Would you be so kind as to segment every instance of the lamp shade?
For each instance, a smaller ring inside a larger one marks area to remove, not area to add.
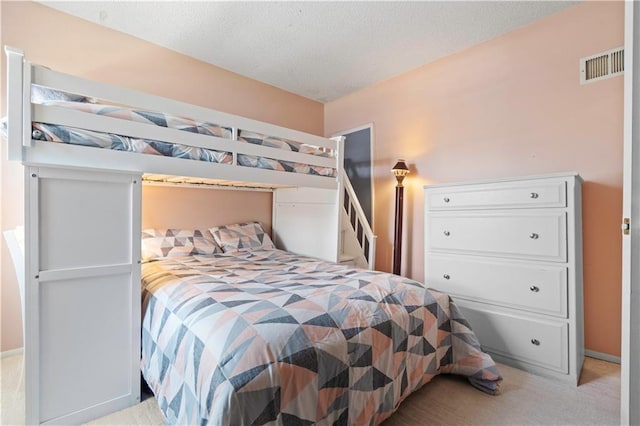
[[[402,182],[405,176],[409,173],[409,169],[404,159],[399,159],[395,165],[393,166],[392,171],[397,180],[398,185],[402,185]]]

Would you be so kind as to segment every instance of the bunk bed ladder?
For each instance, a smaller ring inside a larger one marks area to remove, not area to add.
[[[356,266],[370,269],[374,269],[375,259],[376,238],[366,217],[348,177],[344,171],[342,178],[344,192],[343,197],[343,205],[341,217],[341,240],[340,263],[350,263]]]

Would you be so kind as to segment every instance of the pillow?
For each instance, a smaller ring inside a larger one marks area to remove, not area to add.
[[[276,249],[270,237],[263,229],[259,222],[249,222],[230,225],[214,227],[209,229],[215,240],[225,253],[237,251],[260,250],[269,250]]]
[[[42,86],[36,85],[32,85],[31,95],[32,97],[32,102],[37,103],[46,103],[50,101],[58,101],[81,102],[85,103],[90,101],[90,99],[84,96],[62,91]]]
[[[207,231],[195,230],[163,229],[161,230],[151,229],[142,231],[141,252],[143,261],[172,257],[196,255],[208,255],[222,252],[222,250],[208,234]]]

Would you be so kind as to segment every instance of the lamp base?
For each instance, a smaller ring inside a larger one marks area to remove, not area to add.
[[[392,270],[393,274],[400,275],[401,273],[402,237],[403,207],[403,194],[404,186],[396,186],[395,201],[395,225],[394,240],[393,263],[393,268]]]

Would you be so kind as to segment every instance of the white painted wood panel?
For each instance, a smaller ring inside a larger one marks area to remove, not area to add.
[[[566,318],[567,314],[567,267],[541,264],[508,263],[503,261],[479,260],[458,256],[439,256],[434,254],[426,258],[426,282],[428,286],[453,295],[508,307],[515,307],[533,312],[543,313]]]
[[[40,285],[40,327],[41,372],[40,388],[41,400],[41,421],[47,421],[108,401],[131,394],[131,377],[125,372],[130,371],[130,354],[133,349],[130,344],[132,304],[140,301],[131,301],[131,273],[101,277],[46,282]]]
[[[484,308],[476,309],[460,302],[460,307],[465,317],[470,323],[484,350],[508,357],[525,361],[529,363],[554,370],[564,374],[568,373],[568,325],[563,322],[552,322],[523,317],[513,313]]]
[[[64,169],[27,167],[25,171],[26,187],[25,219],[27,280],[26,287],[25,399],[27,424],[80,424],[140,401],[140,175]]]
[[[472,186],[454,186],[433,190],[428,193],[427,204],[431,210],[471,209],[522,208],[565,207],[566,203],[566,185],[564,180],[549,180],[539,181],[524,181],[507,183],[497,187],[493,184],[480,184]]]
[[[63,269],[72,267],[119,264],[129,262],[131,258],[131,188],[119,182],[95,182],[63,178],[47,178],[40,181],[40,210],[47,213],[40,215],[40,269],[45,270]]]
[[[497,211],[499,212],[449,213],[433,213],[428,216],[426,228],[428,234],[427,249],[431,251],[453,252],[514,258],[524,258],[565,262],[567,257],[566,238],[566,215],[564,211],[520,212]]]
[[[289,189],[276,190],[274,195],[276,203],[293,203],[316,204],[329,204],[334,205],[336,202],[336,191],[317,188],[287,188]]]
[[[340,232],[339,215],[340,209],[338,192],[314,188],[294,188],[292,189],[279,189],[274,191],[273,225],[274,241],[277,247],[292,252],[334,262],[339,262]]]

